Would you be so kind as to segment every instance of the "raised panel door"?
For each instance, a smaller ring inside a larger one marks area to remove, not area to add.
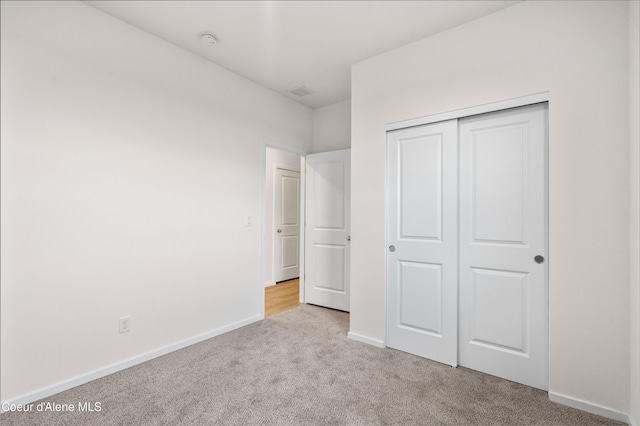
[[[547,262],[538,263],[535,256],[547,257],[546,150],[546,103],[482,115],[460,120],[459,130],[460,152],[460,182],[459,267],[460,303],[459,364],[471,368],[541,389],[548,388],[548,311]]]
[[[274,280],[278,282],[298,278],[300,274],[299,255],[300,248],[299,244],[300,236],[300,172],[277,167],[275,171],[274,186],[274,273]]]
[[[457,365],[457,200],[457,159],[456,120],[439,123],[392,131],[387,134],[388,184],[387,193],[388,206],[387,241],[387,346],[452,365]]]
[[[350,311],[349,272],[350,252],[349,248],[350,234],[350,149],[307,155],[306,185],[305,284],[305,302],[344,311]]]

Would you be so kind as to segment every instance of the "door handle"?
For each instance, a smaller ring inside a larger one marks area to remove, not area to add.
[[[349,236],[347,236],[346,239],[347,241],[351,241],[351,237]]]
[[[277,229],[277,233],[282,233],[282,229]]]
[[[389,247],[389,251],[391,252],[395,252],[395,247],[394,245],[390,245]]]
[[[544,262],[545,258],[543,256],[539,255],[538,255],[534,257],[534,261],[539,264],[542,264]]]

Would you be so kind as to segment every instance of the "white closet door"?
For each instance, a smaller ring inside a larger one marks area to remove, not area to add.
[[[389,132],[387,138],[388,162],[387,285],[387,346],[451,365],[457,364],[457,135],[457,121],[451,121],[426,125]]]
[[[459,123],[460,175],[459,272],[460,290],[459,364],[477,370],[545,390],[548,386],[548,298],[547,279],[546,128],[547,114],[546,103],[461,119]]]

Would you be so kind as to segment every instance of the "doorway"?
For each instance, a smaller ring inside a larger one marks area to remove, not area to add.
[[[264,268],[263,283],[265,287],[272,286],[280,282],[300,277],[300,242],[302,237],[301,216],[301,166],[302,158],[300,154],[282,149],[267,146],[265,150],[264,191],[264,255],[263,264]]]
[[[283,192],[292,192],[298,175],[289,173],[299,171],[299,198],[298,221],[301,227],[298,237],[299,249],[297,259],[300,304],[306,302],[349,312],[350,208],[350,149],[313,154],[308,154],[297,148],[263,141],[261,168],[262,187],[261,200],[261,240],[260,311],[263,317],[265,313],[265,288],[276,285],[274,248],[277,234],[285,234],[285,228],[274,226],[274,181],[272,171],[281,170],[285,181]],[[282,263],[286,269],[295,264],[296,256],[290,254]],[[285,276],[284,280],[295,279],[294,274]],[[287,223],[292,221],[285,218]]]

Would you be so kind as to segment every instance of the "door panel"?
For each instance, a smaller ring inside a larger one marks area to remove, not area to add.
[[[345,273],[346,259],[346,246],[342,245],[337,245],[315,244],[315,260],[314,264],[320,266],[316,273],[317,281],[316,288],[345,294],[346,290],[346,277]]]
[[[349,220],[350,216],[350,150],[337,151],[307,155],[306,186],[305,267],[305,302],[348,312],[350,308],[349,289],[349,272],[350,252],[349,248],[350,232]]]
[[[498,349],[513,351],[520,353],[526,353],[527,331],[529,327],[526,308],[528,304],[527,292],[528,288],[527,274],[518,272],[490,270],[478,268],[472,268],[472,300],[470,316],[470,343],[479,345],[492,346]]]
[[[282,268],[290,268],[298,266],[298,257],[299,243],[299,239],[297,235],[293,235],[289,236],[282,236],[282,249],[281,264]]]
[[[314,198],[315,230],[344,230],[347,217],[345,209],[345,199],[344,195],[346,175],[345,177],[344,161],[340,160],[335,161],[325,160],[319,160],[312,158],[314,173],[313,190],[312,194]]]
[[[442,134],[433,134],[404,139],[398,141],[400,172],[399,190],[400,226],[399,235],[401,239],[426,239],[441,240],[442,182],[442,171],[441,167],[442,155]]]
[[[282,225],[290,225],[299,226],[299,179],[299,173],[294,172],[293,175],[284,175],[281,177],[282,191]]]
[[[278,167],[275,171],[274,188],[274,280],[278,282],[296,278],[300,276],[299,255],[300,213],[300,176],[299,172]]]
[[[524,235],[524,217],[523,202],[526,189],[524,185],[523,166],[526,151],[525,130],[522,122],[517,124],[501,126],[475,131],[473,135],[471,167],[473,175],[472,202],[474,242],[488,241],[492,242],[523,243]]]
[[[394,348],[452,365],[457,362],[457,165],[456,120],[388,132],[387,141],[388,174],[387,275],[387,345]]]
[[[462,119],[459,126],[460,152],[460,222],[459,261],[460,309],[459,364],[467,367],[542,389],[548,388],[548,316],[547,263],[538,264],[534,259],[538,254],[547,258],[546,159],[546,105],[542,104]]]
[[[413,329],[441,337],[442,329],[442,307],[440,302],[442,298],[442,265],[413,262],[404,262],[399,262],[400,270],[399,290],[400,320],[400,327]]]

